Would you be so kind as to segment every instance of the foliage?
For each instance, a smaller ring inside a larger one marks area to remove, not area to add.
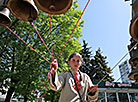
[[[33,100],[37,97],[32,93],[37,89],[42,88],[47,79],[47,75],[50,69],[49,68],[49,63],[48,63],[36,53],[26,45],[12,33],[8,30],[3,27],[0,27],[1,32],[0,35],[0,76],[1,74],[0,81],[0,92],[2,92],[2,94],[9,93],[7,92],[11,89],[9,88],[14,88],[14,97],[18,97],[21,96],[27,97],[29,100]],[[76,9],[78,6],[76,1],[70,10],[64,14],[58,15],[52,15],[52,30],[53,44],[52,42],[53,48],[53,54],[56,59],[59,55],[74,27],[82,11]],[[50,53],[49,53],[37,34],[33,27],[31,26],[29,22],[26,22],[18,20],[11,28],[18,35],[31,46],[45,58],[49,61],[51,62],[52,59]],[[83,27],[84,22],[85,21],[81,20],[74,31],[63,52],[59,58],[58,61],[60,67],[59,67],[58,71],[59,71],[67,69],[67,64],[63,62],[65,61],[63,60],[67,60],[67,58],[72,52],[81,50],[81,46],[79,42],[78,43],[79,37],[81,37],[82,36],[81,31],[81,27]],[[51,49],[50,23],[50,15],[43,12],[39,11],[39,15],[38,17],[33,23],[42,37],[49,49]],[[46,100],[51,99],[50,95],[53,93],[49,91],[49,86],[48,88],[47,95],[50,97],[45,97]],[[45,92],[45,88],[43,88],[40,92],[42,96]],[[12,19],[12,21],[16,21],[17,19],[11,15]]]
[[[81,51],[79,52],[82,54],[83,60],[84,61],[82,67],[79,69],[81,70],[89,75],[92,80],[95,81],[100,81],[105,75],[108,77],[103,78],[105,79],[101,81],[111,81],[115,80],[109,75],[112,73],[110,67],[108,67],[106,60],[107,57],[102,55],[102,53],[99,47],[98,51],[97,49],[95,56],[93,53],[92,55],[91,47],[88,47],[88,42],[87,44],[85,40],[83,40],[83,44],[82,48],[83,47]]]

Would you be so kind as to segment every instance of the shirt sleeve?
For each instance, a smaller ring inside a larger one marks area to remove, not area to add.
[[[88,97],[88,100],[91,102],[96,101],[98,98],[98,94],[97,87],[99,86],[93,85],[93,84],[89,76],[87,74],[89,86],[88,87],[88,95],[87,93]]]
[[[57,73],[57,71],[52,79],[52,74],[50,74],[50,88],[55,91],[59,91],[61,88],[62,90],[62,88],[64,85],[65,80],[64,79],[63,72],[61,72],[61,73],[58,77]]]

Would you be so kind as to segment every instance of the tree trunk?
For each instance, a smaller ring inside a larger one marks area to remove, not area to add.
[[[15,89],[14,87],[10,87],[7,93],[6,98],[4,102],[10,102],[10,101],[12,97],[12,95]]]
[[[27,96],[24,96],[24,102],[27,102],[28,99]]]
[[[51,102],[54,102],[55,91],[52,92]]]
[[[12,97],[13,92],[15,91],[15,86],[14,88],[13,86],[9,88],[6,96],[5,102],[10,102],[10,101]],[[12,66],[11,71],[14,72],[15,65],[14,64],[15,56],[14,51],[15,53],[15,48],[13,48],[13,52],[12,61]],[[16,81],[12,75],[11,78],[11,83],[12,83],[15,82],[13,83],[17,82],[17,79]]]

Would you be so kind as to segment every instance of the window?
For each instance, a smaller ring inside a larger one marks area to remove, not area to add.
[[[105,102],[105,93],[103,92],[99,92],[98,95],[98,102]]]
[[[119,102],[129,102],[127,93],[118,93],[119,98]]]
[[[107,93],[107,101],[110,102],[117,102],[117,100],[116,93]]]
[[[138,102],[138,93],[129,93],[130,97],[130,101],[133,102]]]

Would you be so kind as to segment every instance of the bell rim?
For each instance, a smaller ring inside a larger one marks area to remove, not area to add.
[[[136,34],[135,36],[133,28],[138,20],[138,14],[133,18],[131,19],[130,28],[129,32],[130,32],[131,37],[136,41],[138,41],[138,37],[136,37]]]
[[[136,72],[135,73],[133,69],[132,71],[128,76],[129,79],[131,80],[135,80],[134,77],[136,75],[138,75],[138,69],[135,69]]]
[[[10,7],[10,4],[11,4],[12,0],[9,0],[9,1],[8,3],[7,6],[12,14],[18,19],[22,20],[22,21],[29,21],[28,17],[27,19],[20,17],[19,14],[18,15],[12,10],[12,8]],[[36,16],[32,18],[32,20],[36,20],[39,15],[39,13],[37,7],[34,5],[31,4],[31,1],[27,1],[25,0],[25,2],[27,2],[28,4],[31,5],[31,7],[32,7],[36,14]],[[33,1],[33,0],[32,1]]]
[[[9,18],[11,17],[6,16],[2,11],[0,14],[6,17],[9,21],[9,23],[5,24],[0,23],[0,26],[6,26],[4,25],[11,26],[12,22],[13,21]]]
[[[138,56],[134,56],[136,57],[131,57],[129,60],[130,65],[131,63],[132,62],[136,59],[138,59]]]
[[[50,12],[50,10],[43,8],[45,7],[40,6],[39,2],[37,1],[39,0],[34,0],[35,5],[39,8],[37,9],[39,9],[44,12],[52,15],[58,15],[66,13],[71,7],[72,5],[73,0],[70,0],[70,2],[68,6],[69,7],[64,8],[63,10],[54,12]],[[40,7],[41,7],[41,8],[40,9]]]

